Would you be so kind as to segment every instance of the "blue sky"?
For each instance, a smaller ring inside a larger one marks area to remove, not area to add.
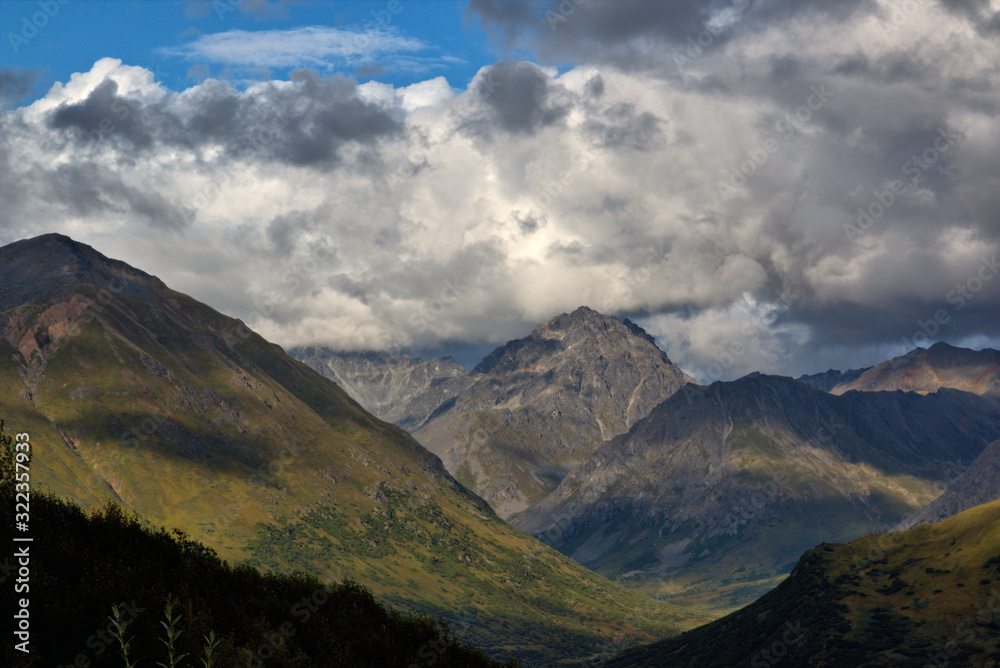
[[[287,79],[289,71],[298,67],[314,69],[325,75],[344,73],[361,81],[378,80],[397,87],[443,75],[453,87],[464,88],[482,66],[496,60],[495,48],[475,17],[466,16],[466,3],[449,0],[392,0],[268,2],[242,0],[197,1],[77,0],[46,2],[52,17],[36,18],[45,9],[36,1],[4,0],[0,5],[4,39],[0,40],[0,60],[5,68],[34,70],[38,77],[32,93],[21,104],[38,99],[55,81],[66,81],[73,72],[87,72],[99,58],[110,57],[154,71],[159,82],[174,90],[184,90],[206,77],[230,79],[235,85],[262,78]],[[231,43],[246,41],[247,33],[275,36],[283,32],[290,41],[303,36],[299,31],[312,28],[320,44],[342,43],[346,33],[375,34],[377,38],[347,43],[363,53],[348,55],[331,51],[308,57],[305,49],[280,56],[257,50],[264,64],[237,64],[219,41],[225,35],[233,36]],[[24,24],[35,19],[37,35]],[[301,53],[300,63],[286,64]]]

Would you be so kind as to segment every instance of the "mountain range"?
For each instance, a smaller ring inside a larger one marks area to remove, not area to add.
[[[625,432],[663,400],[692,379],[682,372],[639,326],[582,307],[537,326],[529,336],[500,345],[469,373],[460,373],[458,365],[449,359],[422,361],[376,353],[339,353],[315,348],[297,349],[290,352],[332,379],[343,380],[370,411],[407,429],[430,451],[440,456],[451,474],[487,501],[502,518],[527,508],[549,494],[572,468],[583,462],[602,442]]]
[[[774,625],[784,607],[820,616],[805,598],[817,596],[835,612],[811,622],[823,630],[816,656],[864,656],[873,624],[899,630],[903,656],[940,641],[939,624],[924,625],[931,583],[911,566],[931,558],[924,549],[948,538],[970,557],[980,554],[972,539],[995,540],[980,525],[986,516],[974,509],[933,527],[918,526],[890,544],[905,547],[898,560],[880,548],[892,569],[841,566],[857,549],[826,544],[945,518],[1000,496],[1000,353],[937,344],[872,367],[789,378],[759,374],[703,386],[685,374],[640,326],[583,307],[538,325],[528,336],[500,345],[470,371],[449,358],[424,360],[386,352],[338,352],[316,345],[285,352],[233,319],[167,287],[161,280],[61,235],[46,235],[0,248],[0,415],[35,442],[32,470],[39,487],[91,510],[116,501],[150,525],[180,528],[227,560],[270,572],[304,572],[327,581],[348,576],[397,609],[426,613],[468,630],[466,640],[499,660],[512,655],[532,665],[601,660],[625,646],[666,638],[761,599],[716,627],[750,639],[741,652],[784,632]],[[666,656],[682,665],[705,665],[701,630],[620,656],[621,665],[660,665]],[[905,615],[852,603],[874,595],[916,597]],[[977,565],[953,560],[926,567],[962,575],[939,581],[961,590]],[[964,600],[947,598],[942,609],[954,620]],[[960,651],[986,657],[990,649],[972,644]]]
[[[937,342],[929,348],[917,348],[907,354],[857,372],[848,372],[829,391],[835,394],[842,394],[851,390],[870,391],[888,391],[899,390],[923,393],[933,392],[942,388],[952,388],[982,395],[987,394],[1000,397],[1000,351],[989,349],[977,351],[952,346],[944,342]]]
[[[674,366],[644,330],[584,307],[539,325],[529,337],[502,345],[465,375],[452,359],[422,360],[377,353],[337,353],[323,348],[292,352],[324,373],[381,400],[371,408],[406,428],[442,458],[451,473],[477,491],[509,521],[598,572],[645,593],[720,613],[747,603],[780,582],[800,554],[822,540],[847,540],[896,525],[928,504],[1000,434],[1000,405],[991,390],[996,351],[970,351],[940,343],[873,367],[787,379],[757,375],[701,388]],[[638,403],[614,402],[645,375],[608,373],[617,366],[658,370],[659,402],[651,392]],[[611,431],[594,432],[605,425],[609,405],[622,418]],[[602,391],[568,381],[574,378],[606,380]],[[568,443],[593,442],[581,455]],[[548,472],[547,485],[536,484]]]
[[[731,382],[717,382],[708,387],[686,386],[626,432],[601,446],[542,501],[511,518],[512,525],[533,534],[596,571],[656,595],[683,594],[687,602],[724,610],[747,603],[786,574],[804,551],[820,542],[849,540],[891,526],[933,500],[956,468],[965,469],[1000,433],[1000,401],[948,388],[927,396],[901,392],[851,392],[837,397],[786,378],[756,374]]]
[[[218,551],[223,558],[274,571],[305,571],[327,580],[349,575],[384,600],[404,609],[470,622],[470,642],[501,658],[510,654],[539,664],[582,655],[609,638],[651,639],[693,626],[705,618],[616,586],[502,522],[485,502],[452,477],[437,458],[399,428],[371,416],[342,389],[231,318],[169,288],[158,279],[60,235],[46,235],[0,248],[0,412],[18,432],[29,432],[34,443],[33,478],[41,488],[92,509],[114,500],[153,525],[178,528]]]

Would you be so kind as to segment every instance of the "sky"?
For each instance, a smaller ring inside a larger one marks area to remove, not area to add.
[[[449,354],[469,365],[502,341],[527,335],[536,324],[583,305],[640,323],[678,365],[702,381],[734,378],[756,370],[787,375],[866,366],[938,340],[978,348],[1000,344],[1000,0],[540,0],[209,1],[6,0],[0,6],[0,244],[53,231],[67,235],[162,278],[167,284],[238,318],[280,345],[324,344],[342,350],[383,349],[426,356]]]

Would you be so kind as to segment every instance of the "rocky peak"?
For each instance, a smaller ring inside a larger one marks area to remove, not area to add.
[[[60,234],[48,234],[12,243],[0,249],[0,312],[41,299],[51,302],[61,301],[82,285],[92,285],[100,289],[114,286],[117,290],[138,293],[166,290],[166,286],[158,279],[122,262],[108,258],[91,247]]]
[[[508,342],[498,347],[478,364],[473,370],[474,374],[500,373],[535,368],[544,358],[556,356],[564,363],[568,358],[585,356],[597,351],[598,355],[606,356],[610,351],[630,355],[629,348],[636,354],[652,354],[665,364],[671,363],[666,354],[656,346],[655,340],[639,326],[627,320],[623,322],[614,317],[605,315],[586,306],[582,306],[571,313],[564,313],[536,326],[529,337]]]

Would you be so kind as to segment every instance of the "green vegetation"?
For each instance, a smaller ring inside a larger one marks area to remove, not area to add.
[[[1000,660],[1000,590],[988,577],[1000,562],[1000,500],[971,510],[934,525],[922,525],[905,532],[869,536],[845,545],[823,544],[804,555],[790,576],[774,590],[748,606],[717,621],[674,638],[623,653],[608,664],[608,668],[667,666],[707,668],[738,665],[827,666],[996,666]]]
[[[457,643],[454,633],[425,616],[405,614],[386,608],[361,586],[348,580],[334,585],[304,574],[267,575],[247,566],[229,566],[210,549],[178,532],[149,529],[135,516],[112,504],[92,514],[47,494],[31,494],[32,526],[30,600],[31,627],[30,656],[18,653],[10,642],[4,643],[0,665],[15,667],[92,666],[191,665],[194,657],[202,657],[202,665],[257,665],[253,658],[264,659],[269,667],[384,666],[500,666],[480,652]],[[4,464],[0,486],[0,504],[12,508],[14,492],[11,474],[12,449],[9,437],[0,436]],[[14,534],[12,513],[3,513],[4,535]],[[12,605],[11,597],[4,596],[6,612]]]

